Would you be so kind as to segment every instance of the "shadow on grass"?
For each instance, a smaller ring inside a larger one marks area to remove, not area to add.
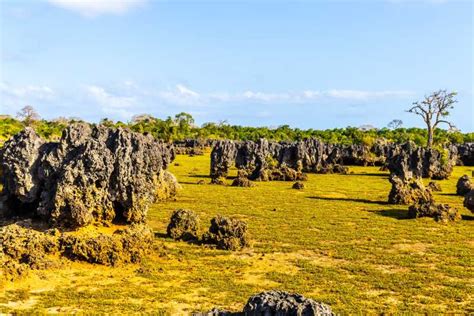
[[[466,215],[461,215],[462,219],[463,220],[470,221],[474,221],[474,216]]]
[[[386,217],[390,217],[399,220],[407,220],[411,218],[408,218],[408,210],[404,209],[387,209],[389,210],[385,210],[367,211],[375,214]]]
[[[346,175],[351,176],[370,176],[375,177],[388,178],[389,176],[389,174],[383,173],[349,173]]]
[[[452,196],[456,196],[463,197],[459,195],[458,195],[455,193],[439,193],[439,195]]]
[[[190,175],[189,176],[189,177],[196,178],[209,178],[210,180],[210,176],[208,175],[200,175],[192,174]]]
[[[351,202],[364,203],[371,204],[384,205],[388,205],[388,202],[384,201],[375,201],[366,199],[346,198],[323,197],[321,197],[315,196],[311,196],[307,198],[313,199],[329,201],[344,201]]]

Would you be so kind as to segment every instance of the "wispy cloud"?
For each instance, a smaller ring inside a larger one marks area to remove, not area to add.
[[[9,97],[27,101],[31,99],[40,100],[45,100],[52,99],[55,95],[53,89],[47,86],[30,85],[22,86],[14,86],[9,84],[3,81],[0,85],[0,91],[2,95]]]
[[[85,17],[95,17],[101,15],[109,14],[116,15],[120,15],[124,14],[133,9],[141,6],[145,4],[147,0],[47,0],[52,5],[75,12]]]
[[[123,118],[127,118],[131,117],[135,113],[132,109],[136,104],[136,97],[130,96],[125,96],[114,94],[106,90],[102,87],[94,85],[90,85],[85,87],[88,97],[92,100],[99,105],[103,113],[117,115]]]
[[[334,89],[325,91],[315,90],[306,90],[299,92],[266,92],[250,90],[235,93],[225,92],[200,93],[182,84],[178,84],[175,88],[158,93],[159,97],[166,102],[181,105],[191,105],[213,103],[232,103],[243,102],[266,103],[285,103],[296,104],[312,102],[320,100],[326,100],[337,99],[349,101],[368,101],[376,99],[391,98],[405,98],[412,97],[416,94],[410,91],[398,90],[376,91]]]

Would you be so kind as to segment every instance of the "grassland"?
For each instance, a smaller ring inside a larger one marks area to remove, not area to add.
[[[440,181],[443,191],[435,194],[437,201],[449,203],[462,210],[463,220],[456,224],[442,225],[429,218],[406,219],[407,207],[386,204],[389,189],[388,174],[373,167],[352,167],[350,175],[310,175],[304,191],[290,189],[292,183],[278,182],[259,183],[253,188],[242,188],[196,184],[200,179],[208,183],[209,159],[207,155],[193,157],[179,156],[170,171],[177,176],[183,188],[176,200],[154,204],[149,213],[149,221],[156,234],[153,251],[141,264],[112,268],[102,266],[68,262],[58,269],[34,272],[28,277],[13,283],[6,284],[0,294],[0,312],[84,312],[148,312],[168,314],[184,314],[217,306],[232,310],[240,310],[249,296],[260,291],[278,288],[298,292],[315,299],[330,304],[336,313],[394,313],[398,312],[421,313],[474,313],[473,289],[474,279],[474,216],[462,206],[462,198],[454,195],[456,180],[464,173],[470,174],[473,168],[457,166],[450,180]],[[213,216],[217,214],[231,215],[247,221],[253,241],[252,247],[238,252],[227,252],[199,245],[173,241],[165,237],[166,227],[171,212],[179,208],[193,209],[201,216],[204,230]]]

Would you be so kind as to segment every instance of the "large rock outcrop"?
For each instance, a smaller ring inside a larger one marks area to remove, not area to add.
[[[218,215],[211,220],[211,225],[208,232],[203,236],[203,240],[209,243],[212,243],[216,245],[218,249],[229,250],[238,250],[244,247],[249,247],[249,236],[246,223],[237,219]]]
[[[3,207],[11,216],[27,214],[31,216],[40,217],[56,226],[81,227],[95,222],[110,223],[114,221],[129,223],[139,223],[145,220],[149,204],[160,196],[160,187],[172,177],[165,175],[164,170],[174,157],[172,149],[150,137],[119,128],[113,129],[101,126],[92,127],[87,124],[74,124],[65,129],[59,142],[44,142],[30,127],[21,132],[5,143],[0,153],[0,164],[3,171],[3,183],[4,187],[2,195]]]
[[[165,170],[174,158],[173,149],[149,136],[123,130],[85,124],[76,124],[66,127],[59,142],[45,142],[32,129],[27,128],[6,142],[0,151],[0,166],[3,172],[3,190],[0,199],[0,256],[0,279],[11,279],[32,269],[42,269],[61,262],[61,257],[106,265],[114,265],[138,261],[151,247],[154,237],[152,230],[145,223],[148,205],[158,199],[163,199],[174,195],[179,186],[174,176]]]
[[[463,205],[472,212],[474,213],[474,189],[473,189],[466,194],[464,198]]]

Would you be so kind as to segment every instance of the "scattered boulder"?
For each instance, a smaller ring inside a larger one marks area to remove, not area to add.
[[[205,183],[205,181],[201,179],[202,180],[198,180],[196,184],[200,185],[204,185]]]
[[[305,184],[303,182],[297,181],[299,182],[295,182],[292,187],[294,189],[301,190],[305,188]]]
[[[240,220],[233,218],[226,217],[218,215],[211,220],[211,225],[208,232],[203,236],[203,240],[210,243],[216,244],[218,249],[231,250],[238,250],[244,247],[249,246],[249,236],[247,230],[247,224]]]
[[[462,196],[466,195],[470,190],[471,192],[472,185],[470,179],[468,175],[462,175],[464,176],[460,177],[457,183],[456,188],[456,194]]]
[[[238,187],[254,187],[255,185],[253,182],[248,179],[244,177],[238,177],[234,179],[231,185],[231,186]]]
[[[184,240],[186,241],[198,239],[199,221],[199,216],[194,212],[190,210],[179,209],[179,210],[174,211],[171,217],[170,222],[167,228],[167,235],[172,238],[176,240]]]
[[[432,194],[430,189],[425,188],[421,179],[412,178],[405,180],[397,176],[392,174],[389,178],[390,183],[391,182],[392,186],[391,190],[389,194],[388,201],[391,204],[403,204],[407,205],[417,203],[419,202],[424,203],[431,202],[433,199]]]
[[[314,301],[299,294],[294,294],[282,291],[266,291],[250,297],[243,310],[244,315],[293,315],[297,316],[316,315],[334,315],[331,309],[328,305]]]
[[[210,184],[222,185],[226,185],[225,178],[223,177],[220,177],[216,178],[211,178],[211,180]]]
[[[458,210],[449,206],[448,204],[437,204],[433,202],[428,202],[424,203],[420,202],[409,207],[408,216],[409,218],[430,217],[434,218],[437,221],[444,222],[444,223],[457,221],[461,219],[461,216]]]
[[[429,181],[428,188],[433,192],[441,192],[442,190],[442,189],[439,183],[432,181],[430,183]]]
[[[474,213],[474,189],[472,190],[471,190],[465,195],[463,205],[472,212]]]
[[[156,185],[156,200],[167,200],[173,197],[175,197],[182,188],[182,186],[178,182],[176,178],[173,174],[166,170],[162,170],[158,173],[158,177]]]

